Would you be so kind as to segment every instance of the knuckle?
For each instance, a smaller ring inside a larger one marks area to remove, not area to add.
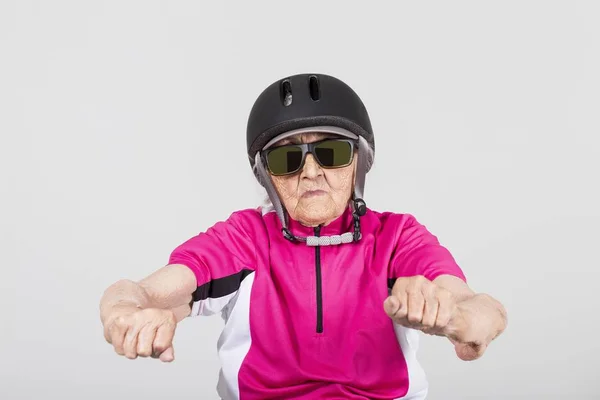
[[[419,290],[409,294],[408,298],[408,302],[410,307],[418,307],[420,308],[424,306],[425,300],[423,293],[422,294]]]
[[[422,275],[416,275],[412,277],[411,276],[410,283],[413,285],[418,285],[422,284]]]
[[[427,297],[435,297],[437,290],[436,286],[432,283],[425,283],[424,285],[423,283],[422,290],[423,294]]]
[[[152,354],[152,350],[149,346],[145,346],[139,349],[138,350],[138,354],[142,357],[148,357]]]
[[[169,318],[172,325],[176,325],[177,323],[177,319],[175,313],[173,311],[169,310]]]
[[[175,325],[176,323],[176,318],[174,313],[170,310],[165,310],[163,314],[164,322],[170,325]]]
[[[153,316],[160,313],[162,310],[155,308],[146,308],[142,310],[141,309],[140,314],[147,316]]]
[[[157,353],[161,353],[163,352],[169,347],[167,342],[161,341],[154,344],[156,345],[152,346],[154,347],[154,351]]]
[[[125,357],[132,359],[137,358],[137,351],[131,346],[127,346],[122,350]]]
[[[136,323],[142,323],[151,319],[154,313],[152,309],[145,309],[138,311],[135,315]]]
[[[424,312],[421,319],[420,323],[425,326],[425,325],[429,325],[431,320],[431,316],[429,312]]]
[[[173,332],[171,331],[167,331],[162,334],[154,339],[154,346],[162,347],[166,347],[165,348],[169,346],[173,338]]]
[[[411,323],[418,323],[420,322],[422,318],[419,312],[412,312],[408,314],[408,321]]]
[[[425,277],[421,275],[418,275],[413,277],[412,276],[409,286],[410,287],[416,290],[420,291],[424,285],[425,285],[429,282]]]
[[[129,343],[136,339],[138,334],[137,324],[133,324],[128,330],[125,335],[124,340]]]
[[[433,328],[435,325],[435,315],[434,313],[430,311],[423,316],[421,324],[426,327],[431,328]]]
[[[444,308],[439,311],[436,323],[437,326],[442,327],[442,328],[447,326],[450,320],[450,314],[449,310]]]
[[[401,308],[397,310],[397,311],[394,315],[395,319],[401,320],[399,319],[405,319],[407,316],[407,312],[405,308],[401,307]]]
[[[409,285],[406,289],[406,293],[410,295],[422,294],[419,286],[417,285]]]
[[[112,347],[114,347],[117,351],[117,349],[121,349],[123,348],[123,344],[122,340],[117,339],[113,339],[111,342]]]
[[[438,298],[440,302],[440,304],[444,304],[445,306],[450,308],[455,302],[454,296],[453,296],[451,292],[445,290],[438,294]]]
[[[135,347],[131,346],[127,346],[124,350],[125,356],[132,359],[137,358],[138,355],[137,350]]]
[[[153,347],[154,347],[155,352],[161,353],[167,350],[170,346],[171,345],[169,337],[164,339],[156,341],[155,343]]]
[[[442,287],[438,287],[436,293],[439,298],[447,300],[451,299],[453,297],[452,293],[448,290]]]
[[[118,328],[122,328],[127,326],[128,322],[128,318],[125,316],[118,316],[114,321],[113,326]]]
[[[163,334],[156,338],[156,342],[159,343],[163,344],[167,344],[171,342],[174,336],[174,330],[172,329],[168,329],[163,332]]]

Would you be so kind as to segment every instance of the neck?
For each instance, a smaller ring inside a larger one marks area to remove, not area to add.
[[[335,215],[335,216],[325,220],[317,220],[309,221],[301,220],[297,220],[297,223],[305,227],[312,228],[314,228],[318,226],[324,227],[329,225],[343,215],[343,212]]]
[[[317,226],[321,227],[321,234],[334,235],[341,234],[352,230],[353,228],[352,208],[348,205],[341,214],[327,220],[317,221],[303,221],[295,220],[288,216],[288,227],[294,235],[305,236],[314,235],[314,231]]]
[[[290,218],[288,220],[288,228],[284,230],[284,236],[291,241],[305,241],[307,245],[312,246],[336,245],[346,243],[350,243],[360,240],[361,236],[360,229],[360,215],[353,212],[353,208],[349,204],[344,213],[326,225],[317,225],[319,229],[314,226],[308,226],[301,223]]]

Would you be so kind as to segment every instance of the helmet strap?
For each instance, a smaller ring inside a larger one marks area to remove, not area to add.
[[[359,143],[358,148],[357,165],[355,179],[355,187],[353,193],[352,203],[354,223],[354,238],[357,242],[360,238],[360,217],[364,215],[367,211],[365,202],[363,199],[364,189],[368,167],[368,155],[369,145],[365,138],[359,135],[358,140]]]
[[[355,178],[354,199],[363,199],[366,176],[368,168],[368,158],[367,156],[369,148],[369,145],[365,138],[359,135],[358,142],[358,152],[356,174]]]
[[[259,175],[276,212],[278,217],[280,220],[284,230],[287,230],[287,214],[281,202],[274,186],[272,182],[271,178],[266,169],[262,161],[262,158],[260,152],[256,152],[255,161]]]

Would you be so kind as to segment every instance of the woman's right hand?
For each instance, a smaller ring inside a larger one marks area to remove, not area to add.
[[[170,309],[148,308],[144,309],[134,308],[124,310],[115,310],[113,315],[108,317],[104,332],[105,338],[114,348],[117,354],[122,355],[130,359],[134,359],[138,357],[149,357],[158,358],[164,362],[170,362],[174,360],[173,339],[177,323],[176,313]]]
[[[176,325],[186,317],[190,315],[191,309],[192,295],[197,287],[196,277],[190,268],[183,265],[173,264],[161,268],[139,282],[124,279],[114,283],[106,289],[100,302],[100,316],[104,331],[104,337],[114,348],[117,353],[131,359],[142,357],[160,358],[164,362],[174,361],[173,341]]]

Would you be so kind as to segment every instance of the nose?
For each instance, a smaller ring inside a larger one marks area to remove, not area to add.
[[[302,177],[312,179],[317,177],[322,174],[323,171],[312,155],[313,154],[307,154],[304,166],[302,172]]]

